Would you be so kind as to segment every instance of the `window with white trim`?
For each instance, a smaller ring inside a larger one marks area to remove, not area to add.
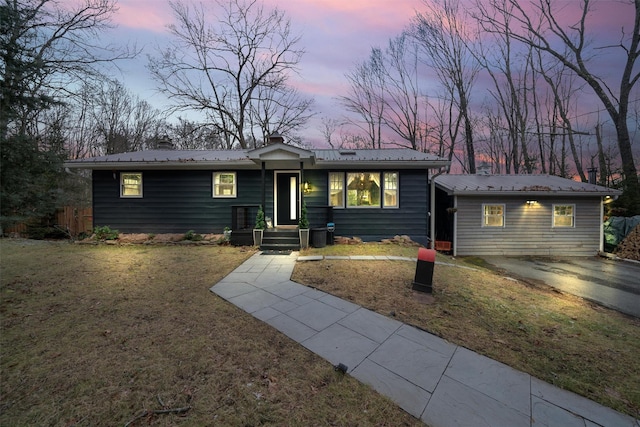
[[[553,227],[574,227],[575,223],[575,205],[557,205],[553,204]]]
[[[398,172],[384,172],[384,208],[396,208],[399,206],[398,201],[398,189],[399,187],[398,182]]]
[[[213,172],[213,198],[233,198],[237,197],[237,187],[236,172]]]
[[[120,172],[120,198],[143,198],[142,176],[142,172]]]
[[[350,172],[346,174],[347,200],[347,207],[377,208],[381,207],[381,184],[379,172]]]
[[[505,221],[505,204],[483,204],[483,220],[482,227],[504,227]]]
[[[329,205],[335,208],[344,208],[344,172],[329,172]]]

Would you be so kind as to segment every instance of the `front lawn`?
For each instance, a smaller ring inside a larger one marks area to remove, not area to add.
[[[640,418],[640,320],[588,302],[580,298],[561,293],[550,287],[520,282],[479,266],[439,254],[436,260],[456,266],[435,265],[432,304],[410,289],[417,268],[415,262],[399,261],[362,261],[332,260],[298,263],[293,275],[295,281],[312,286],[409,324],[416,326],[546,381],[633,416]],[[350,251],[354,254],[381,254],[417,257],[417,248],[369,243],[355,246],[342,245],[304,251],[303,255],[342,255]]]
[[[208,289],[253,253],[232,247],[204,246],[92,246],[5,239],[0,240],[1,279],[0,284],[0,426],[125,426],[255,426],[262,425],[419,426],[423,424],[368,387],[338,372],[327,362],[260,321],[211,293]],[[175,409],[177,413],[161,413]]]

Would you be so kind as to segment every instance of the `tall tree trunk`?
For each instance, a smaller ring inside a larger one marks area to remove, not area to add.
[[[609,173],[607,169],[607,165],[605,156],[603,148],[601,130],[601,126],[599,123],[595,126],[595,130],[598,152],[598,159],[600,174],[598,181],[598,185],[606,186],[607,184]]]

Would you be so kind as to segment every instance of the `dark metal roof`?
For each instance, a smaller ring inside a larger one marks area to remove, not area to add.
[[[152,150],[123,153],[65,161],[65,167],[72,168],[99,169],[122,168],[141,168],[145,169],[160,168],[180,168],[227,167],[250,168],[256,167],[255,161],[264,150],[260,149],[251,150]],[[280,143],[280,149],[290,152],[299,156],[302,151],[315,154],[315,168],[343,167],[348,168],[367,166],[378,166],[412,168],[437,168],[447,166],[449,162],[432,154],[424,153],[409,149],[351,150],[325,149],[310,149],[306,150]]]
[[[459,175],[449,174],[437,176],[435,180],[436,186],[446,191],[451,195],[552,195],[591,196],[620,195],[622,191],[601,186],[549,175],[526,175],[522,174],[512,175]]]

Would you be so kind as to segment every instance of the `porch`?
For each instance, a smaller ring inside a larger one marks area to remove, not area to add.
[[[255,221],[260,205],[232,205],[232,223],[231,244],[235,246],[253,246],[253,230],[255,226]],[[267,220],[268,228],[263,231],[261,250],[300,250],[300,239],[297,225],[281,225],[273,228],[271,221]],[[332,243],[332,234],[328,236],[326,228],[328,223],[333,223],[333,206],[307,206],[310,231],[310,244],[317,247]],[[323,240],[323,234],[328,237]]]

